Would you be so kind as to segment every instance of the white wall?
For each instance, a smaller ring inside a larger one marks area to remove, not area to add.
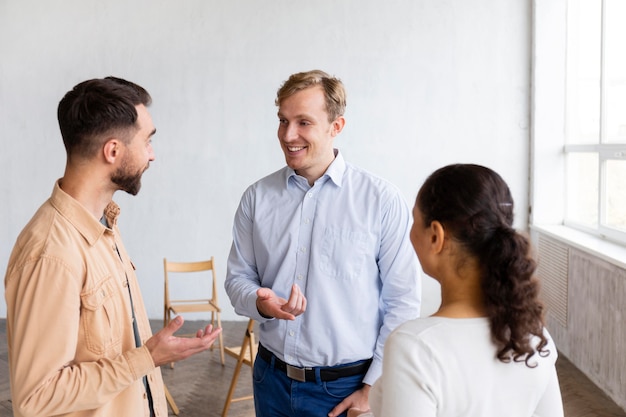
[[[144,176],[144,186],[136,198],[118,194],[115,199],[122,207],[121,227],[126,245],[135,263],[150,317],[162,316],[162,257],[181,260],[215,256],[222,280],[231,239],[232,218],[242,192],[251,182],[281,167],[284,161],[276,139],[276,109],[273,103],[277,87],[293,72],[321,68],[341,78],[348,88],[347,127],[336,142],[348,160],[395,182],[411,205],[420,184],[432,170],[452,162],[472,162],[487,165],[501,173],[512,189],[517,205],[517,226],[527,225],[529,146],[530,1],[522,0],[412,0],[383,2],[371,0],[266,1],[246,0],[153,0],[125,1],[59,0],[52,2],[28,0],[0,0],[0,268],[3,272],[16,236],[38,207],[50,194],[54,180],[62,175],[65,157],[56,121],[56,106],[62,95],[75,84],[89,78],[116,75],[142,84],[153,95],[152,115],[158,130],[154,143],[157,159]],[[429,278],[425,285],[425,314],[433,311],[439,302],[438,287]],[[222,287],[223,319],[236,319]],[[1,288],[0,317],[7,317]]]

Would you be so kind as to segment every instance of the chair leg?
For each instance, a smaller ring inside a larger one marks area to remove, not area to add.
[[[234,402],[233,397],[237,383],[238,378],[243,364],[243,358],[240,358],[237,363],[236,368],[235,366],[234,372],[229,389],[222,413],[222,417],[226,417],[229,409],[232,402]],[[250,396],[246,397],[243,397],[237,400],[253,398]]]
[[[170,323],[171,319],[171,310],[168,308],[166,308],[164,316],[164,323],[163,327],[165,328]],[[174,362],[171,362],[170,364],[170,368],[173,369],[174,369]]]
[[[236,355],[237,357],[237,363],[235,367],[229,389],[222,413],[222,417],[227,417],[228,411],[230,407],[231,403],[255,398],[254,395],[250,395],[236,398],[233,397],[240,373],[243,364],[251,366],[251,374],[253,379],[254,364],[257,348],[253,328],[254,324],[254,320],[250,319],[240,348],[237,354],[229,348],[227,349],[230,355]]]
[[[216,314],[213,310],[211,313],[211,320],[210,322],[213,327],[215,327],[216,323],[215,316]],[[212,352],[214,348],[214,344],[212,344],[210,348],[210,349]],[[218,328],[219,326],[219,314],[218,316]]]
[[[173,412],[175,415],[179,415],[179,410],[165,383],[164,382],[164,387],[166,399]]]
[[[218,336],[219,345],[220,353],[220,357],[222,366],[226,366],[225,365],[224,346],[223,335],[221,331]],[[217,323],[219,328],[221,328],[221,322],[220,315],[221,314],[217,313]]]

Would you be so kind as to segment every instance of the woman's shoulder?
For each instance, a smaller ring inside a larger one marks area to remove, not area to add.
[[[469,318],[450,318],[434,316],[419,318],[407,321],[396,328],[395,333],[402,333],[417,334],[433,332],[446,332],[452,329],[467,329],[471,331],[473,329],[482,329],[490,327],[487,317]]]
[[[385,344],[390,347],[395,345],[394,349],[400,346],[412,346],[412,349],[436,349],[439,347],[451,348],[453,346],[463,345],[465,346],[469,343],[476,344],[479,340],[481,345],[490,346],[491,342],[489,322],[487,318],[479,318],[457,319],[430,316],[432,317],[419,318],[408,321],[398,326],[390,335]]]

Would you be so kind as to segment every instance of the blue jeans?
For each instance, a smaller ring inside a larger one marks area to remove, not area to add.
[[[343,378],[333,381],[324,382],[319,379],[315,382],[302,382],[291,379],[282,371],[274,368],[273,363],[269,363],[257,355],[254,363],[253,378],[254,397],[256,417],[326,417],[329,412],[345,398],[362,387],[362,380],[364,375],[357,375]],[[347,417],[347,411],[340,416]]]

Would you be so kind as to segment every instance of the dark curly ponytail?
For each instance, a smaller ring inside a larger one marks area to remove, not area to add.
[[[440,168],[429,177],[419,191],[416,203],[422,215],[425,227],[438,220],[449,235],[469,254],[477,259],[482,269],[482,287],[493,340],[497,347],[497,358],[502,361],[523,361],[530,367],[529,359],[537,352],[543,356],[549,353],[545,348],[547,340],[543,333],[543,308],[538,299],[539,285],[533,275],[537,265],[530,255],[530,245],[529,240],[513,229],[513,201],[508,186],[498,174],[486,167],[469,164],[456,164]],[[534,348],[533,337],[537,337],[539,342]]]

